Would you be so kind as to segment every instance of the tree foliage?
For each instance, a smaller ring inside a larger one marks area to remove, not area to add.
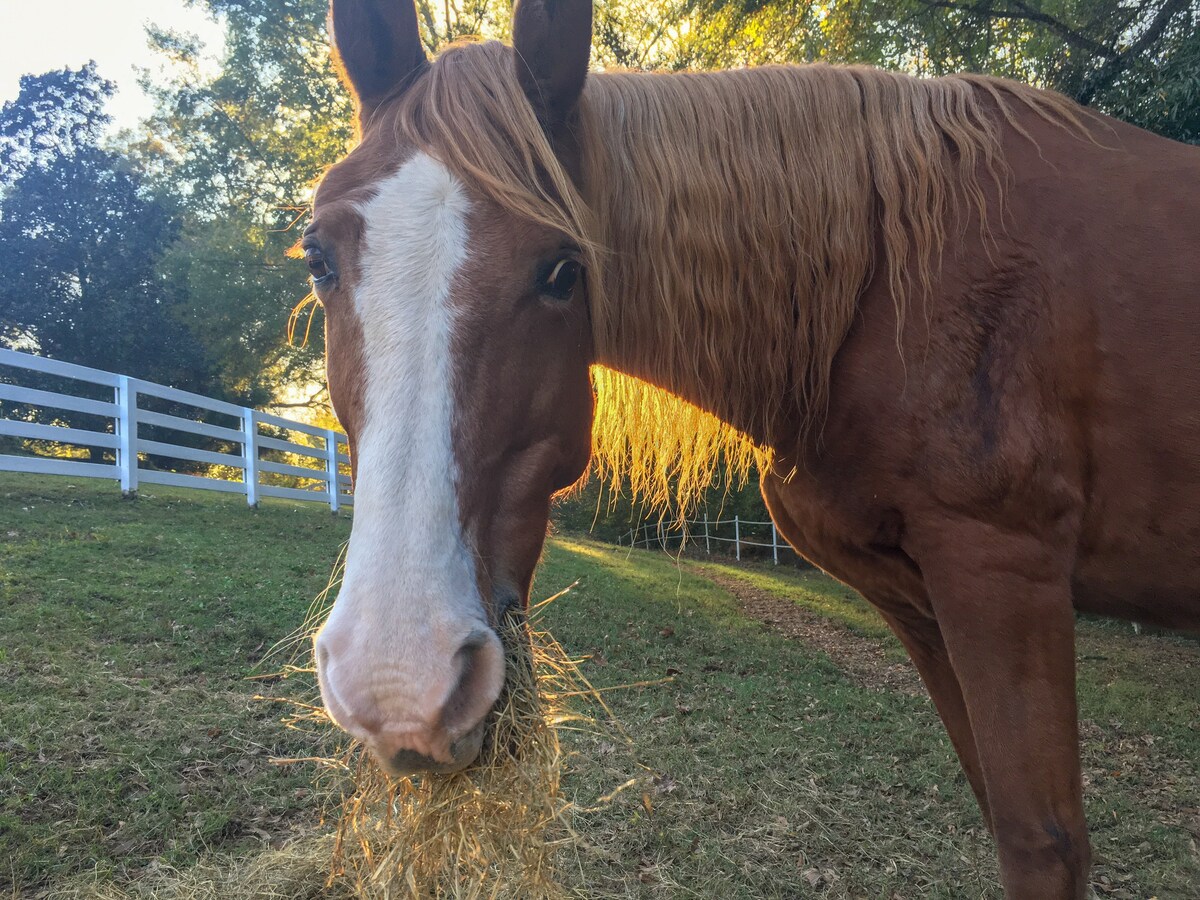
[[[99,76],[93,61],[78,70],[64,69],[43,74],[21,76],[18,97],[0,107],[0,189],[8,186],[33,166],[45,165],[57,158],[72,156],[79,148],[95,146],[110,118],[104,111],[104,105],[114,89],[114,85]]]
[[[102,106],[113,90],[89,65],[78,71],[66,70],[23,79],[21,96],[0,110],[0,133],[12,152],[5,170],[8,179],[0,205],[0,245],[5,248],[6,272],[0,283],[0,341],[67,360],[149,378],[194,384],[205,373],[204,355],[176,314],[179,297],[156,267],[178,230],[169,205],[154,197],[126,158],[99,146],[100,133],[107,120]]]
[[[192,329],[218,360],[226,387],[259,403],[269,403],[282,385],[304,383],[318,367],[323,349],[319,327],[307,347],[288,345],[286,330],[289,312],[307,291],[302,268],[286,257],[307,219],[312,184],[326,167],[345,153],[351,138],[351,105],[331,65],[324,23],[326,4],[310,0],[204,0],[198,3],[225,23],[225,53],[216,77],[203,75],[202,48],[186,35],[152,30],[152,42],[175,63],[171,81],[152,87],[159,110],[147,125],[173,164],[165,175],[183,201],[181,236],[164,261],[164,269],[186,289],[193,311]]]

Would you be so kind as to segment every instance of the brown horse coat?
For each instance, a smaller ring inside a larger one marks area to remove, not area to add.
[[[1095,130],[1096,145],[1032,118],[1023,123],[1037,143],[1006,129],[1003,151],[1013,173],[1006,223],[995,248],[984,247],[971,227],[954,247],[923,316],[909,316],[903,331],[903,359],[894,351],[895,321],[886,285],[877,277],[861,299],[861,314],[836,357],[828,420],[818,445],[782,430],[770,437],[780,461],[761,483],[772,515],[793,546],[877,605],[910,652],[942,716],[998,844],[1010,897],[1083,897],[1088,859],[1077,748],[1072,608],[1190,630],[1200,629],[1200,202],[1200,152],[1113,121]]]

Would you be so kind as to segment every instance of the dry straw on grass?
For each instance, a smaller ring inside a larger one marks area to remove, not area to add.
[[[265,850],[244,858],[215,857],[183,869],[161,866],[124,885],[101,881],[93,876],[82,876],[47,892],[42,900],[235,900],[353,900],[355,894],[351,885],[329,884],[329,862],[334,838],[327,835],[297,840],[280,849]]]

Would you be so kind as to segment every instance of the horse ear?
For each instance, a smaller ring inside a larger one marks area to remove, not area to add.
[[[382,101],[416,79],[429,65],[419,32],[415,3],[409,0],[331,0],[330,20],[336,61],[345,81],[357,100],[360,124],[364,124]]]
[[[518,0],[514,14],[513,33],[518,78],[542,125],[552,136],[566,124],[574,109],[584,86],[590,54],[592,29],[592,2],[588,0]]]

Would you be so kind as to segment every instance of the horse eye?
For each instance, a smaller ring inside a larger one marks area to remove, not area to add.
[[[305,249],[304,256],[310,275],[314,281],[319,281],[327,277],[330,273],[322,252],[318,247],[310,247]]]
[[[553,266],[541,287],[541,291],[544,295],[563,300],[567,300],[571,298],[582,272],[582,266],[576,259],[565,258],[560,260]]]

